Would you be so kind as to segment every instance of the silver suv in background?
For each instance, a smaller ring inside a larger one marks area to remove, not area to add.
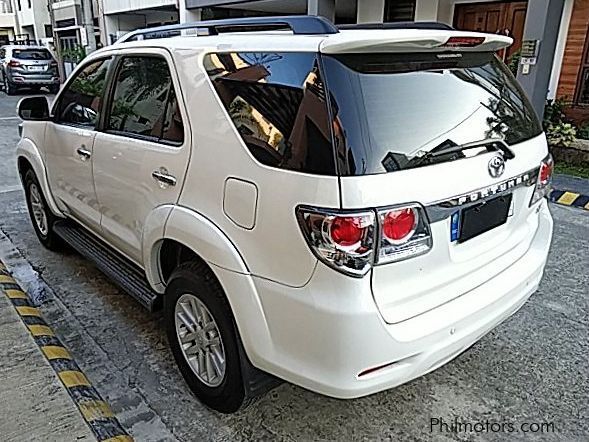
[[[46,87],[52,93],[57,93],[60,85],[57,62],[48,49],[42,46],[31,46],[9,45],[0,48],[0,84],[8,95],[15,94],[19,88],[30,88],[38,90],[42,87]]]

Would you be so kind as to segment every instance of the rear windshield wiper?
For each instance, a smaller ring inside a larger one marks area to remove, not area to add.
[[[466,150],[484,147],[489,151],[498,151],[503,153],[504,160],[509,160],[515,158],[515,154],[503,140],[491,138],[490,139],[486,139],[458,145],[449,144],[439,149],[428,152],[422,156],[415,158],[416,163],[415,165],[434,159],[438,157],[450,155],[454,153],[461,153]]]

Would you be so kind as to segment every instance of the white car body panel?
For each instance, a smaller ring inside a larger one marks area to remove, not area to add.
[[[30,122],[33,124],[27,125],[27,131],[17,145],[16,154],[17,158],[26,160],[32,167],[38,179],[50,209],[52,213],[58,216],[63,216],[61,211],[56,202],[49,186],[44,158],[44,153],[38,148],[44,144],[38,140],[42,140],[45,132],[46,122]]]
[[[92,158],[84,159],[77,153],[77,148],[84,148],[92,154],[96,132],[92,130],[48,122],[44,141],[48,180],[53,195],[60,209],[94,232],[99,232],[101,215],[96,195],[93,181]]]

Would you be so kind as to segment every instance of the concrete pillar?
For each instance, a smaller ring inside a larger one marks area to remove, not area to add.
[[[384,14],[385,0],[358,0],[357,5],[357,23],[382,23],[384,20]]]
[[[186,1],[182,0],[179,3],[179,23],[187,23],[199,21],[201,20],[201,9],[186,9]]]
[[[307,11],[308,15],[322,16],[334,22],[335,22],[335,0],[307,0]]]
[[[102,15],[102,22],[103,24],[101,28],[101,33],[103,33],[102,39],[104,44],[107,45],[114,43],[112,38],[116,39],[116,35],[119,29],[118,23],[118,19],[117,15]]]
[[[417,0],[415,10],[415,21],[438,21],[438,16],[439,0]]]
[[[523,40],[539,40],[539,50],[536,64],[531,66],[527,74],[523,74],[521,65],[519,66],[517,78],[528,95],[536,112],[541,119],[543,116],[545,103],[547,96],[554,57],[554,53],[557,45],[560,24],[564,6],[564,0],[535,0],[528,3]]]
[[[554,54],[554,58],[550,80],[547,99],[554,99],[556,96],[561,73],[564,54],[572,13],[574,2],[576,0],[565,0],[564,8],[561,20],[556,49]]]

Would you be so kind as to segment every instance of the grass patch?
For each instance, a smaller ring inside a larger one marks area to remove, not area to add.
[[[555,163],[555,173],[562,174],[570,175],[583,178],[589,178],[589,167],[582,166],[578,165],[573,165],[565,163]]]

